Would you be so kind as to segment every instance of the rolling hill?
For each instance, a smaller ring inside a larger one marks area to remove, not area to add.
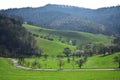
[[[110,41],[114,38],[107,36],[106,36],[99,34],[93,34],[82,32],[72,31],[56,30],[48,29],[36,26],[29,25],[27,24],[23,24],[24,27],[36,37],[37,43],[38,46],[43,49],[46,54],[55,55],[60,54],[66,46],[67,47],[68,47],[72,49],[73,52],[76,47],[74,46],[81,46],[81,47],[86,45],[90,43],[93,44],[100,44],[98,43],[108,44],[112,42]],[[75,44],[71,44],[71,40],[73,43],[75,40]]]
[[[100,33],[109,35],[114,34],[119,34],[120,26],[119,20],[120,22],[120,6],[104,8],[97,9],[95,10],[83,8],[75,7],[74,6],[58,5],[49,4],[47,5],[42,7],[34,8],[29,8],[31,7],[26,8],[14,9],[2,10],[1,9],[0,14],[5,14],[13,16],[17,16],[23,18],[24,21],[31,24],[37,25],[42,27],[54,29],[69,30],[81,31],[93,33]]]

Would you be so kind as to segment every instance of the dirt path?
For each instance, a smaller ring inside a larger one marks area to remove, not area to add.
[[[10,60],[11,60],[15,67],[27,70],[35,70],[48,71],[58,71],[60,69],[42,69],[44,68],[40,69],[36,69],[25,67],[21,65],[19,65],[17,60],[12,58],[7,58]],[[106,71],[116,70],[120,70],[120,69],[110,68],[112,69],[62,69],[62,71],[103,71],[108,70]]]
[[[17,60],[16,59],[8,58],[8,59],[12,61],[13,65],[18,68],[27,69],[32,69],[30,68],[19,65]]]

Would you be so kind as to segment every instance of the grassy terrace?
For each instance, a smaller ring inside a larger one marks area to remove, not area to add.
[[[5,58],[0,57],[0,80],[79,80],[77,79],[82,80],[119,80],[120,78],[120,71],[39,71],[25,70],[19,69],[14,67],[10,61],[9,61]]]

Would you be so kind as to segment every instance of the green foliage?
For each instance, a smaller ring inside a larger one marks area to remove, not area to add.
[[[119,68],[118,66],[119,69],[120,67],[120,53],[119,55],[114,57],[114,62],[118,63]]]
[[[50,56],[46,59],[43,58],[45,57],[35,58],[25,58],[25,62],[30,62],[30,64],[31,66],[32,68],[32,64],[37,58],[38,63],[39,62],[41,66],[41,68],[45,69],[43,68],[52,68],[57,69],[59,68],[58,63],[63,69],[67,68],[71,68],[69,69],[76,68],[117,68],[119,66],[118,62],[116,63],[113,62],[113,58],[119,54],[120,54],[120,53],[116,53],[109,55],[104,55],[106,56],[102,55],[98,55],[90,57],[85,57],[87,56],[83,57],[79,57],[73,56],[68,57],[60,56],[60,55],[56,57],[57,56]],[[29,67],[31,67],[24,64],[24,63],[21,65]],[[69,63],[68,61],[69,58]]]
[[[58,61],[58,65],[60,68],[59,69],[63,68],[61,67],[64,66],[64,63],[62,59],[62,58],[57,59],[60,61]]]
[[[40,68],[41,67],[39,62],[36,60],[32,62],[32,68]]]
[[[36,48],[35,44],[35,40],[29,32],[28,33],[24,27],[22,27],[22,22],[20,21],[15,18],[10,17],[2,15],[0,15],[0,56],[4,56],[9,57],[7,56],[11,57],[9,56],[13,57],[18,56],[16,57],[26,55],[30,56],[28,55],[33,55],[35,52],[35,48]]]
[[[71,52],[71,50],[67,47],[66,49],[65,47],[63,52],[68,58],[70,56]]]
[[[120,45],[120,36],[116,36],[114,40],[113,41],[114,44]]]
[[[84,62],[84,61],[85,60],[81,59],[77,61],[77,63],[79,67],[80,68],[81,68]]]
[[[99,33],[111,35],[112,34],[120,34],[120,22],[119,24],[120,18],[120,10],[119,12],[120,6],[112,7],[103,8],[94,10],[82,8],[74,7],[62,7],[66,5],[47,5],[39,8],[25,8],[15,9],[1,10],[0,13],[2,14],[6,14],[11,15],[18,16],[22,17],[25,21],[26,22],[33,25],[38,25],[43,27],[61,30],[70,30],[81,31],[95,33]]]
[[[115,44],[114,48],[116,49],[113,49],[117,52],[119,52],[120,50],[120,36],[116,36],[114,40],[113,39],[113,44]]]

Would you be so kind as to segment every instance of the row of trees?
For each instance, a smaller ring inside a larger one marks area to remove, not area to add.
[[[56,58],[53,58],[55,59],[56,59],[57,64],[59,69],[61,70],[62,68],[66,63],[66,61],[68,65],[69,63],[72,67],[74,69],[77,64],[79,68],[82,68],[83,64],[87,61],[88,56],[87,55],[85,56],[81,56],[81,57],[74,55],[76,53],[72,54],[70,49],[69,48],[65,48],[63,51],[63,53],[66,55],[60,55],[56,56]],[[44,66],[44,68],[48,68],[48,65],[51,63],[47,60],[49,60],[48,57],[50,57],[46,54],[45,54],[40,57],[44,57],[39,59],[41,59],[40,63],[39,60],[38,61],[36,57],[33,59],[36,59],[32,62],[23,60],[25,59],[23,58],[24,59],[19,59],[19,64],[29,67],[34,68],[40,68]],[[113,58],[113,60],[114,62],[118,64],[118,68],[120,68],[120,55],[116,56]],[[51,58],[52,56],[52,60],[53,59],[52,55]],[[49,68],[51,68],[50,66]]]

